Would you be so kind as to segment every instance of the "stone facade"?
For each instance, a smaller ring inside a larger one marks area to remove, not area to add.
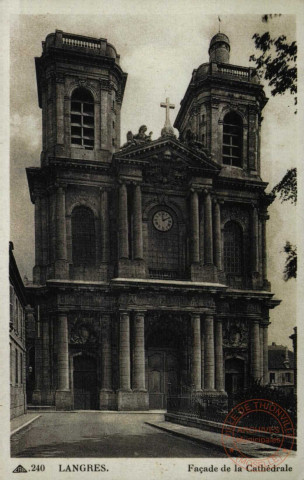
[[[9,276],[10,298],[10,332],[9,336],[10,356],[10,419],[23,414],[27,412],[26,394],[26,352],[25,329],[26,308],[27,302],[25,289],[21,278],[18,269],[13,253],[13,243],[10,241],[9,250]]]
[[[266,233],[267,207],[271,200],[264,192],[266,185],[260,178],[259,141],[261,114],[266,98],[251,69],[227,64],[228,41],[213,37],[210,61],[195,70],[175,123],[180,132],[180,139],[175,137],[168,115],[160,138],[153,142],[144,124],[137,134],[128,133],[127,142],[120,148],[120,111],[127,75],[121,70],[116,50],[106,41],[56,31],[43,41],[43,54],[36,62],[39,100],[43,118],[43,148],[40,168],[27,168],[31,199],[35,206],[36,263],[34,269],[34,283],[29,289],[36,312],[35,385],[31,400],[37,404],[55,404],[57,409],[113,409],[128,410],[166,407],[166,395],[188,389],[194,390],[204,398],[223,399],[249,384],[252,379],[267,382],[269,310],[279,303],[273,298],[267,278],[266,257]],[[166,109],[172,108],[167,98]]]

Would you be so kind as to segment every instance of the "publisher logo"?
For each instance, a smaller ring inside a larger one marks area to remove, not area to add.
[[[13,473],[27,473],[27,471],[22,465],[18,465],[13,471]]]

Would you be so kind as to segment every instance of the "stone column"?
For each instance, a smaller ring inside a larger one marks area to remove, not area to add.
[[[134,320],[134,372],[133,387],[134,391],[146,391],[145,386],[145,356],[144,333],[144,320],[145,320],[143,312],[136,312]]]
[[[68,324],[67,317],[66,313],[58,313],[57,346],[57,353],[58,375],[58,390],[63,391],[69,390],[69,372],[68,349]]]
[[[214,391],[214,377],[215,373],[214,364],[214,326],[213,315],[208,314],[205,318],[204,323],[205,330],[204,332],[205,346],[204,350],[205,362],[205,370],[204,387],[206,391]]]
[[[221,227],[221,218],[220,205],[218,201],[216,199],[214,206],[214,260],[215,264],[219,270],[223,270],[222,263],[222,248]]]
[[[120,390],[125,391],[131,391],[130,386],[130,321],[129,312],[120,312],[120,339],[119,360],[120,382]]]
[[[198,193],[195,191],[191,191],[191,211],[190,215],[191,219],[191,251],[192,263],[199,262],[199,206]]]
[[[201,323],[200,314],[192,314],[191,318],[192,334],[192,385],[194,385],[195,391],[201,391]]]
[[[58,75],[56,79],[56,127],[57,139],[56,143],[59,144],[64,144],[64,77]]]
[[[59,312],[57,319],[57,336],[56,340],[57,364],[57,389],[55,395],[55,400],[56,410],[70,410],[72,407],[72,397],[70,389],[69,380],[69,362],[68,339],[68,325],[67,314]]]
[[[142,220],[142,206],[141,189],[141,185],[136,185],[134,192],[134,202],[133,206],[134,220],[133,229],[134,237],[133,235],[134,241],[134,255],[135,259],[143,259],[143,243]]]
[[[216,317],[215,322],[215,387],[217,391],[224,392],[224,371],[223,364],[223,339],[222,324],[222,320]]]
[[[263,347],[262,345],[263,351],[263,383],[264,385],[268,384],[268,324],[264,324],[263,327]]]
[[[210,192],[206,190],[205,194],[204,205],[205,234],[204,239],[204,258],[205,264],[213,264],[213,240],[212,235],[213,237],[212,226],[212,204]]]
[[[36,195],[35,200],[35,261],[36,265],[41,265],[42,261],[41,250],[42,242],[41,233],[41,199],[39,195]]]
[[[43,316],[42,327],[42,376],[44,392],[43,393],[43,400],[47,402],[47,394],[50,388],[50,356],[49,327],[48,318],[45,318],[45,312]]]
[[[42,264],[42,234],[41,211],[41,199],[39,195],[36,195],[35,198],[35,265],[33,273],[34,277],[34,283],[40,284],[40,268]]]
[[[64,278],[65,270],[64,264],[66,263],[67,259],[66,230],[66,221],[65,214],[66,216],[65,207],[65,191],[62,186],[58,186],[56,193],[56,267],[56,276],[59,278]]]
[[[42,233],[41,231],[42,249],[42,263],[44,266],[48,264],[48,240],[49,236],[48,227],[48,217],[47,213],[48,207],[47,196],[46,198],[45,196],[41,198],[41,227]]]
[[[254,380],[259,380],[260,378],[260,346],[259,325],[259,321],[254,319],[252,324],[251,331],[251,366],[252,376]]]
[[[258,272],[259,268],[258,267],[258,216],[256,207],[253,207],[251,217],[251,272]]]
[[[102,323],[101,321],[102,329],[102,335],[101,358],[101,389],[104,391],[112,391],[112,371],[111,348],[111,318],[109,314],[104,314],[102,317]]]
[[[127,203],[128,199],[127,192],[127,188],[124,183],[120,185],[119,192],[119,258],[124,259],[129,259],[129,250],[128,229],[128,205]]]
[[[201,386],[202,390],[204,390],[204,386],[205,362],[205,357],[204,348],[205,344],[204,335],[204,329],[202,323],[201,325]]]
[[[205,234],[204,217],[204,204],[201,200],[200,211],[200,220],[199,233],[200,253],[200,260],[203,265],[204,263],[204,238]]]
[[[262,226],[261,231],[262,229],[262,253],[261,251],[262,259],[262,271],[263,281],[267,281],[267,252],[266,233],[266,222],[269,217],[267,215],[263,215],[261,218]]]
[[[263,373],[263,368],[264,363],[263,358],[264,351],[263,350],[263,327],[261,324],[259,327],[259,333],[260,351],[260,373],[261,383],[264,384]]]
[[[109,219],[108,196],[108,191],[101,188],[100,193],[100,197],[101,219],[101,260],[103,264],[109,262],[110,245],[109,242]]]

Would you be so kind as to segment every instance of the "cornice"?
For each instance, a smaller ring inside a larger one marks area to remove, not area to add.
[[[264,192],[264,191],[268,184],[267,182],[259,181],[255,180],[251,180],[247,178],[242,179],[223,177],[217,177],[216,180],[215,187],[213,188],[221,187],[225,187],[231,189],[238,189]]]
[[[65,170],[69,169],[80,170],[89,170],[103,172],[110,172],[112,168],[111,163],[83,160],[82,158],[81,160],[66,158],[60,158],[50,157],[48,160],[48,166],[43,168],[48,168],[59,167]]]
[[[179,140],[170,138],[161,138],[142,145],[131,148],[127,151],[123,150],[114,154],[115,161],[120,161],[121,158],[125,161],[128,159],[135,160],[134,156],[140,156],[147,157],[148,154],[152,153],[156,153],[156,150],[160,150],[164,147],[168,146],[185,155],[187,158],[195,160],[201,164],[195,165],[189,165],[190,168],[200,170],[208,170],[208,165],[210,168],[210,172],[218,173],[221,169],[221,167],[210,159],[204,151],[197,151],[180,142]],[[145,161],[145,158],[141,159],[139,158],[135,161]]]
[[[212,73],[214,74],[209,74],[198,80],[194,80],[192,79],[180,104],[181,105],[173,126],[178,129],[181,127],[181,123],[184,115],[187,110],[188,109],[193,98],[203,87],[207,88],[211,96],[211,89],[221,88],[225,87],[225,92],[227,92],[227,85],[232,92],[249,93],[247,92],[253,93],[261,100],[261,111],[268,101],[262,85],[238,78],[229,78],[219,73]],[[224,99],[220,101],[224,101]]]

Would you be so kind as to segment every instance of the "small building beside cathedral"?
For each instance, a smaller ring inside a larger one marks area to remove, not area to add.
[[[25,326],[28,309],[30,308],[27,304],[27,294],[22,280],[19,271],[13,252],[14,248],[13,242],[9,242],[9,287],[10,309],[9,339],[10,359],[10,417],[11,419],[26,413],[27,409],[26,390],[26,337]]]
[[[58,410],[82,409],[129,410],[165,409],[168,395],[190,390],[199,397],[218,404],[227,402],[227,397],[248,386],[253,381],[268,382],[268,338],[269,310],[277,305],[267,279],[266,244],[267,207],[271,202],[260,174],[260,136],[262,111],[267,101],[254,69],[229,64],[230,42],[226,35],[219,33],[210,41],[209,60],[195,69],[180,106],[174,126],[179,132],[178,139],[170,123],[169,110],[174,107],[168,99],[162,103],[166,113],[166,121],[159,138],[153,140],[143,124],[137,133],[128,132],[126,143],[120,141],[120,114],[127,77],[120,65],[120,58],[115,48],[106,40],[65,33],[59,30],[46,36],[41,57],[36,58],[36,65],[39,105],[42,111],[43,141],[40,167],[26,169],[31,198],[35,206],[35,262],[32,285],[28,289],[35,312],[35,381],[31,395],[32,403],[39,405],[55,405]]]

